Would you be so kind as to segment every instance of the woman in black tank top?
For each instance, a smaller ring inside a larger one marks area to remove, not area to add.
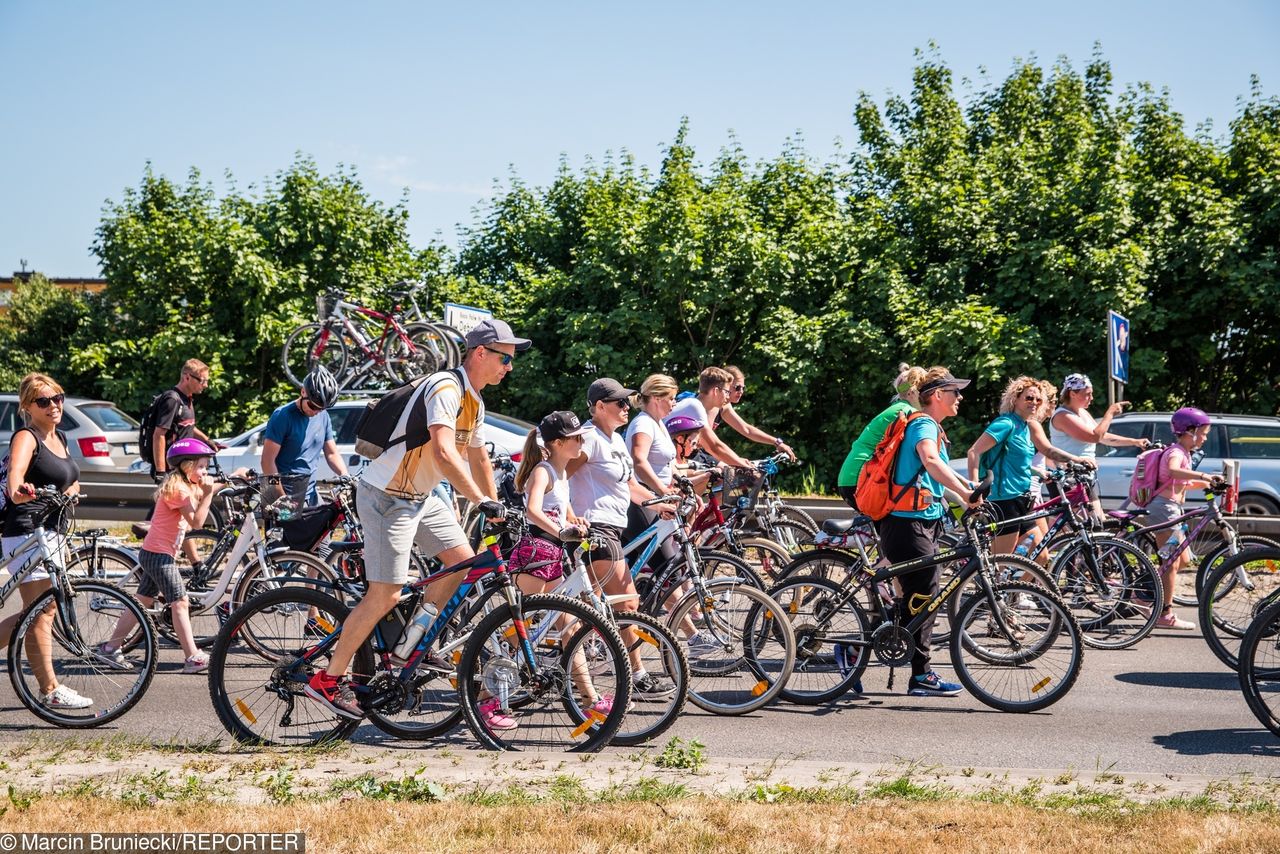
[[[19,388],[19,407],[28,426],[14,433],[10,443],[6,501],[8,506],[2,534],[5,557],[44,522],[47,500],[34,498],[36,488],[52,486],[67,494],[78,493],[78,465],[72,460],[64,436],[56,429],[62,417],[63,389],[46,375],[32,373],[23,378]],[[34,636],[26,647],[30,664],[39,681],[43,703],[51,708],[86,708],[93,705],[92,699],[83,697],[69,687],[58,683],[51,661],[53,612],[49,610],[34,621]],[[52,585],[46,573],[40,572],[30,576],[18,587],[24,609]],[[0,621],[0,648],[6,646],[20,613]]]

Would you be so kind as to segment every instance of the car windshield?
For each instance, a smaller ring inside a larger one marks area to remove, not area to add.
[[[96,425],[104,431],[136,431],[139,426],[139,422],[110,403],[87,403],[77,405],[76,408]]]

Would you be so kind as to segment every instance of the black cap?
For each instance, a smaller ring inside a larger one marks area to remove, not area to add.
[[[633,389],[629,389],[623,386],[617,381],[611,378],[602,378],[593,382],[588,389],[587,396],[588,404],[593,405],[600,401],[612,401],[627,400],[637,392]]]
[[[539,432],[544,443],[552,440],[582,435],[590,431],[590,426],[583,426],[576,415],[569,411],[555,411],[543,418],[539,425]]]
[[[939,389],[946,388],[962,389],[966,387],[970,384],[971,380],[967,379],[957,379],[948,372],[942,376],[928,381],[924,383],[919,387],[918,392],[922,396],[927,392]]]
[[[517,352],[528,349],[531,345],[531,341],[527,339],[516,337],[511,328],[506,322],[496,318],[488,318],[478,324],[465,335],[465,343],[468,350],[487,344],[513,344]]]

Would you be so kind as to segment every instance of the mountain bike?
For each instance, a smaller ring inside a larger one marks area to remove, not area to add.
[[[1245,634],[1239,649],[1239,679],[1241,688],[1250,709],[1262,724],[1275,735],[1280,736],[1280,602],[1273,602],[1260,611]]]
[[[741,531],[744,509],[733,507],[727,517],[724,513],[721,496],[724,491],[724,475],[719,468],[707,469],[708,486],[704,494],[705,501],[690,523],[690,535],[699,547],[726,551],[746,562],[762,580],[776,581],[782,570],[791,560],[790,552],[779,543],[762,536],[748,536]]]
[[[1215,656],[1231,669],[1237,669],[1240,661],[1240,645],[1250,626],[1262,611],[1280,599],[1280,548],[1259,547],[1248,547],[1238,555],[1223,560],[1207,577],[1201,591],[1199,610],[1201,631],[1208,646]]]
[[[819,576],[790,575],[770,591],[790,620],[796,635],[798,665],[783,696],[795,702],[818,704],[840,698],[859,681],[872,655],[891,668],[909,665],[917,649],[917,634],[926,621],[973,579],[980,592],[962,599],[951,624],[950,655],[953,667],[965,688],[984,704],[1005,712],[1030,712],[1050,706],[1067,694],[1078,678],[1083,658],[1083,642],[1079,625],[1056,592],[1039,584],[999,580],[989,549],[990,540],[999,527],[980,508],[967,511],[961,518],[964,536],[960,544],[923,557],[873,570],[862,565],[840,584]],[[960,568],[935,596],[916,594],[902,603],[887,594],[887,583],[900,575],[962,561]],[[876,600],[875,610],[867,613],[857,599],[859,590],[872,590]],[[970,497],[971,504],[990,490],[989,478]]]
[[[154,675],[158,658],[156,631],[149,616],[136,599],[112,585],[66,570],[57,556],[66,538],[57,531],[69,526],[78,497],[66,495],[49,486],[36,490],[36,497],[50,501],[51,511],[33,533],[0,561],[0,571],[8,570],[12,576],[0,588],[0,608],[17,587],[38,570],[46,571],[52,584],[20,615],[9,639],[8,664],[10,680],[20,702],[40,719],[60,727],[85,728],[101,726],[122,716],[142,698]],[[84,709],[45,706],[42,684],[51,677],[93,701]],[[102,644],[111,638],[118,618],[128,613],[136,622],[131,652],[120,660],[102,651]]]

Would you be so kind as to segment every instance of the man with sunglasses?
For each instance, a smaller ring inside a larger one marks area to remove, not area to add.
[[[332,374],[323,366],[316,366],[305,378],[297,399],[276,409],[268,420],[263,436],[261,468],[264,475],[280,477],[281,489],[299,505],[319,504],[316,481],[321,456],[338,476],[346,476],[347,470],[337,446],[330,416],[327,410],[337,401],[339,391],[338,384]]]
[[[183,364],[178,384],[161,394],[152,405],[156,408],[152,444],[151,465],[153,478],[158,481],[167,471],[166,453],[169,446],[181,439],[195,437],[218,449],[223,447],[196,427],[196,415],[194,407],[194,397],[208,389],[210,372],[209,367],[199,359],[189,359]]]
[[[432,492],[444,480],[489,518],[503,518],[506,508],[498,501],[492,466],[481,434],[485,410],[480,394],[485,387],[499,384],[513,368],[516,354],[531,347],[530,340],[516,337],[508,324],[493,317],[482,322],[465,335],[467,353],[459,369],[433,374],[421,382],[391,435],[392,443],[363,469],[357,491],[357,511],[365,532],[364,562],[369,589],[348,616],[326,670],[316,672],[305,690],[306,694],[339,715],[355,720],[364,716],[346,676],[351,659],[379,621],[394,607],[409,576],[409,554],[415,542],[426,557],[436,557],[446,567],[475,555],[452,508]],[[423,598],[437,613],[462,582],[464,572],[450,574],[427,587]],[[441,672],[452,672],[452,664],[428,653],[423,667]],[[495,716],[489,724],[501,726],[501,716]]]

